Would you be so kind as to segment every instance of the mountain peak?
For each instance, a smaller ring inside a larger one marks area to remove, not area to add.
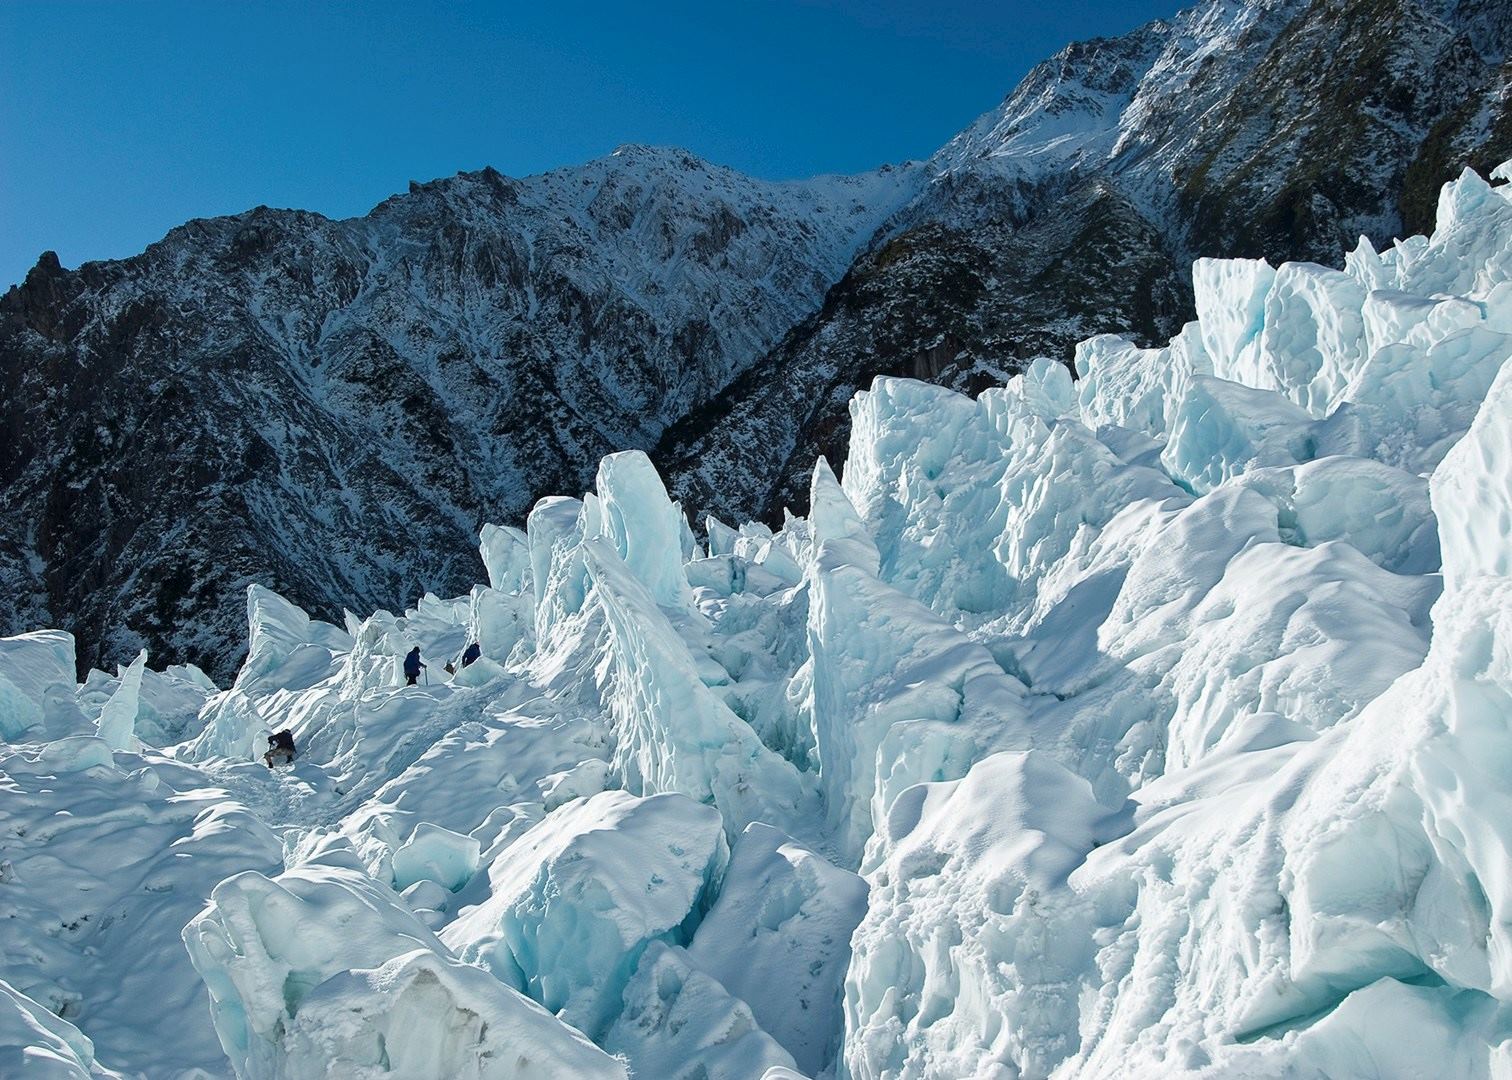
[[[631,163],[653,167],[657,166],[687,171],[704,170],[734,171],[714,164],[685,148],[676,146],[644,144],[631,142],[617,145],[604,160],[622,164]]]

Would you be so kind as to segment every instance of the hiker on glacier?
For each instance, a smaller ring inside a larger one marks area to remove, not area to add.
[[[420,649],[417,645],[406,655],[403,665],[403,669],[407,680],[406,685],[415,685],[420,676],[422,669],[428,667],[420,661]]]
[[[461,667],[465,668],[478,660],[481,654],[480,644],[474,640],[463,653],[461,659]]]
[[[292,764],[296,755],[294,740],[290,730],[286,729],[268,736],[269,747],[264,756],[265,763],[271,769],[280,764]]]

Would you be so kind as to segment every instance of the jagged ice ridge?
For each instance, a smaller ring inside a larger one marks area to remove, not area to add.
[[[7,809],[0,873],[0,1072],[50,1077],[179,1076],[298,1077],[847,1077],[1507,1075],[1512,1056],[1512,364],[1512,188],[1469,173],[1443,188],[1434,235],[1350,252],[1343,267],[1201,259],[1192,270],[1199,318],[1159,350],[1098,336],[1077,349],[1077,380],[1048,360],[974,399],[911,380],[881,379],[851,402],[853,434],[842,483],[823,459],[813,467],[809,514],[778,529],[707,521],[702,544],[641,453],[604,458],[592,493],[541,500],[522,529],[486,527],[480,540],[489,581],[464,596],[325,625],[261,586],[248,590],[249,659],[224,691],[188,666],[153,672],[146,659],[76,685],[72,638],[50,630],[0,640],[0,779]],[[293,767],[272,773],[255,760],[269,731],[289,727],[302,751]],[[405,687],[398,659],[416,642],[431,662],[421,686]],[[440,665],[475,639],[484,657],[450,677]]]

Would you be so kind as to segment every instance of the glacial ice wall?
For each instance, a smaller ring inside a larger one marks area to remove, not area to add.
[[[259,586],[248,591],[250,657],[232,687],[219,691],[194,670],[131,667],[74,684],[72,641],[51,630],[0,641],[0,777],[8,829],[0,856],[0,1061],[65,1077],[233,1071],[240,1077],[367,1076],[750,1078],[1509,1075],[1512,1063],[1512,363],[1512,187],[1467,174],[1443,189],[1436,232],[1377,251],[1363,241],[1339,269],[1207,259],[1194,266],[1198,319],[1157,349],[1103,335],[1079,346],[1075,375],[1045,360],[974,399],[905,379],[880,379],[852,402],[853,440],[842,471],[815,463],[809,518],[732,526],[710,519],[698,540],[643,454],[606,458],[593,492],[541,501],[522,530],[484,527],[479,546],[490,580],[465,595],[324,625]],[[288,728],[301,750],[293,766],[271,771],[257,761],[269,732]],[[428,668],[408,687],[398,659],[418,645]]]

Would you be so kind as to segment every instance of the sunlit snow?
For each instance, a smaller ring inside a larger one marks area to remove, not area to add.
[[[1484,1076],[1512,1074],[1512,357],[1512,189],[1468,173],[1443,189],[1436,233],[1377,252],[1363,239],[1341,269],[1206,258],[1193,267],[1198,320],[1158,350],[1105,335],[1078,347],[1075,379],[1047,360],[974,400],[924,383],[882,378],[852,401],[853,436],[843,474],[815,463],[808,519],[693,529],[643,454],[605,458],[593,492],[538,503],[524,529],[484,526],[479,547],[490,579],[466,595],[326,625],[261,586],[248,590],[249,657],[232,686],[218,690],[195,668],[150,669],[147,657],[76,685],[73,640],[54,630],[0,640],[0,1075],[36,1077],[636,1077],[648,1080],[1071,1076]],[[300,749],[292,767],[261,764],[268,734],[288,728]],[[428,668],[407,687],[399,659],[418,644]],[[482,659],[447,673],[472,640]]]

